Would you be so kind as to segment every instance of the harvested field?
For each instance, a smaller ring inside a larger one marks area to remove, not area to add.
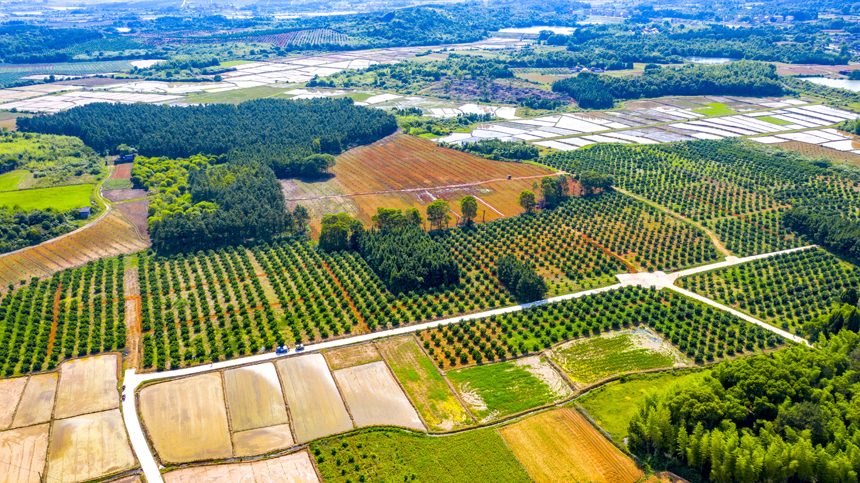
[[[454,210],[457,200],[468,194],[476,195],[483,201],[479,201],[478,219],[492,220],[502,216],[512,216],[522,212],[515,200],[521,190],[530,188],[540,177],[553,174],[551,170],[527,164],[493,161],[441,147],[431,141],[402,134],[395,134],[370,145],[353,149],[339,156],[331,179],[315,182],[283,181],[285,195],[290,205],[301,204],[309,209],[312,220],[319,220],[323,214],[345,211],[368,223],[379,207],[403,208],[414,207],[421,209],[438,197],[450,201]]]
[[[147,223],[148,217],[148,213],[149,199],[139,199],[141,200],[123,202],[114,206],[115,210],[121,213],[125,218],[127,222],[130,222],[137,231],[138,236],[148,244],[150,243]]]
[[[319,481],[307,451],[303,451],[276,458],[248,463],[225,464],[187,468],[170,472],[163,475],[165,482],[170,483],[191,483],[224,481],[243,482],[268,482],[272,481],[296,483],[315,482]]]
[[[16,284],[22,280],[28,280],[33,277],[44,278],[62,270],[83,265],[89,261],[122,254],[137,252],[149,246],[149,241],[141,236],[132,224],[115,209],[103,218],[78,231],[48,241],[44,243],[0,256],[0,290],[5,290],[9,284]]]
[[[295,437],[298,442],[305,442],[325,436],[351,430],[353,425],[333,378],[322,355],[318,354],[312,354],[287,358],[277,362],[276,366],[282,381],[288,405],[290,409]]]
[[[806,156],[814,158],[822,158],[839,163],[843,163],[851,165],[855,167],[860,167],[860,155],[854,153],[850,151],[841,151],[829,148],[816,144],[794,141],[787,141],[789,142],[778,143],[774,145],[775,147],[798,152]],[[852,143],[855,149],[860,149],[860,137]]]
[[[268,453],[277,450],[287,448],[294,445],[294,442],[289,424],[279,425],[233,433],[233,451],[235,457],[253,456]]]
[[[66,361],[60,367],[60,375],[57,393],[57,400],[54,418],[58,419],[115,408],[119,406],[118,380],[119,360],[116,354],[108,354]]]
[[[220,375],[216,373],[208,373],[187,378],[174,380],[145,387],[139,391],[139,408],[146,430],[162,463],[179,463],[232,457],[232,448]]]
[[[55,398],[58,379],[58,375],[55,371],[50,373],[40,374],[31,376],[23,393],[13,423],[13,427],[22,427],[47,422],[51,419]]]
[[[355,422],[356,426],[391,425],[414,429],[423,431],[425,428],[417,413],[389,371],[385,363],[381,361],[334,371],[334,376],[342,392],[344,399],[348,406]]]
[[[0,483],[38,483],[42,481],[40,477],[44,470],[48,445],[49,424],[40,425],[0,432]]]
[[[144,198],[147,194],[146,190],[138,189],[120,188],[122,189],[104,189],[103,195],[112,202],[120,202],[137,199]]]
[[[70,482],[85,481],[101,478],[134,468],[136,462],[128,441],[121,413],[118,409],[90,414],[54,421],[50,437],[46,481],[66,481]]]
[[[489,421],[561,400],[570,396],[572,391],[565,381],[542,356],[533,356],[517,360],[470,367],[449,372],[448,376],[464,401],[468,404],[473,413],[484,421]]]
[[[440,430],[447,431],[469,425],[472,419],[450,388],[430,358],[424,354],[412,336],[388,339],[378,343],[379,349],[422,418],[431,430]]]
[[[288,423],[288,416],[277,372],[273,364],[266,363],[224,371],[224,385],[228,406],[232,431],[240,431]]]
[[[563,408],[535,415],[500,429],[503,438],[534,481],[539,482],[572,481],[609,482],[613,483],[638,481],[644,474],[632,460],[614,446],[605,438],[577,412],[570,408]]]
[[[361,365],[381,360],[382,358],[374,345],[370,343],[368,344],[362,344],[344,347],[327,351],[324,354],[329,366],[332,370],[336,370],[354,366]]]
[[[0,429],[5,429],[10,427],[19,401],[27,383],[27,377],[4,380],[0,380]]]

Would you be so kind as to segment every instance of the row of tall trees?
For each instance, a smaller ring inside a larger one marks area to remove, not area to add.
[[[721,65],[704,65],[688,64],[676,67],[647,66],[643,75],[629,78],[602,76],[588,72],[581,73],[576,76],[556,81],[551,88],[555,91],[566,94],[574,98],[581,107],[599,109],[611,107],[615,100],[646,98],[674,95],[735,95],[758,96],[778,96],[783,94],[783,89],[774,65],[754,62],[742,61]]]

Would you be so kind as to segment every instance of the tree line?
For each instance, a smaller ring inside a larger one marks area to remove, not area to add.
[[[554,91],[566,94],[574,98],[581,107],[599,109],[612,107],[615,100],[646,98],[674,95],[735,95],[758,96],[778,96],[783,94],[783,88],[774,65],[743,61],[722,65],[703,65],[689,64],[677,67],[646,66],[643,76],[628,78],[600,76],[586,71],[575,76],[557,81],[551,86]]]
[[[114,152],[121,143],[134,147],[144,156],[188,157],[196,154],[225,155],[228,162],[250,162],[268,166],[280,177],[322,175],[331,163],[331,159],[317,155],[335,155],[351,147],[372,142],[394,132],[396,128],[394,117],[379,110],[355,106],[350,99],[317,99],[292,101],[275,99],[261,99],[234,105],[210,105],[185,107],[143,104],[118,104],[96,103],[52,115],[18,119],[18,129],[24,131],[79,136],[87,145],[100,152]]]

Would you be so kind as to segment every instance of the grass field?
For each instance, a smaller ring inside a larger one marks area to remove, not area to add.
[[[630,371],[672,367],[675,363],[683,360],[683,356],[672,346],[654,333],[642,328],[615,333],[609,333],[602,336],[573,341],[554,349],[550,356],[563,371],[577,384],[585,385],[593,383],[614,375]]]
[[[385,340],[379,343],[379,349],[412,402],[431,430],[451,430],[471,424],[472,419],[452,392],[445,380],[436,368],[432,360],[426,356],[412,336]]]
[[[311,444],[311,451],[323,480],[336,482],[357,481],[417,481],[450,482],[475,481],[503,481],[508,483],[529,481],[530,478],[494,428],[470,431],[449,436],[433,437],[396,430],[370,430],[324,440]]]
[[[284,94],[286,87],[278,88],[267,86],[258,86],[241,89],[238,89],[220,92],[190,94],[187,98],[187,103],[201,103],[205,104],[216,103],[222,103],[237,104],[249,100],[267,98],[283,98],[287,99],[291,97]]]
[[[449,372],[448,376],[463,399],[470,407],[475,415],[486,421],[496,419],[526,410],[548,404],[568,396],[571,392],[557,373],[537,357],[531,357],[526,360],[512,361],[471,367]],[[552,381],[552,374],[556,379]]]
[[[694,112],[706,115],[707,116],[721,116],[730,115],[735,113],[735,111],[725,104],[717,102],[709,103],[704,107],[693,109]]]
[[[30,172],[21,169],[17,169],[1,174],[0,175],[0,192],[17,190],[22,182],[32,176]]]
[[[582,416],[575,409],[561,408],[526,418],[501,429],[501,435],[535,482],[578,481],[616,483],[638,481],[644,474],[630,458],[613,445]]]
[[[614,381],[590,392],[576,401],[585,409],[594,421],[610,434],[616,443],[621,444],[626,440],[629,422],[638,410],[640,405],[647,397],[665,394],[677,388],[683,387],[687,388],[704,380],[710,371],[676,373],[672,372],[631,376],[625,377],[618,381]]]
[[[90,198],[93,188],[91,184],[74,185],[13,191],[0,191],[0,207],[5,206],[11,207],[16,206],[26,210],[47,209],[51,208],[60,211],[66,211],[90,205]]]

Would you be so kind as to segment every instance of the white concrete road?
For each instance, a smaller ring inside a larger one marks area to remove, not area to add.
[[[455,317],[328,341],[305,346],[304,352],[312,352],[366,342],[399,335],[412,333],[435,327],[519,311],[530,308],[610,291],[629,286],[667,288],[739,317],[797,343],[808,344],[806,340],[770,325],[755,318],[707,298],[673,285],[679,278],[704,272],[798,251],[814,248],[815,245],[741,258],[728,257],[725,261],[670,273],[661,272],[626,274],[617,275],[620,283],[595,289],[563,295],[525,304],[511,306]],[[269,361],[294,354],[277,355],[273,351],[242,358],[162,372],[139,374],[133,369],[126,370],[123,381],[125,400],[122,404],[123,416],[133,450],[137,456],[147,480],[151,483],[162,482],[160,470],[146,439],[136,408],[135,391],[144,382],[191,375],[238,366]]]

